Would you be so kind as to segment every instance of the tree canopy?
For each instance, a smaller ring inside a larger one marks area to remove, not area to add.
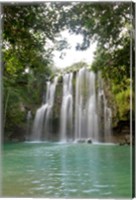
[[[8,130],[14,129],[19,119],[21,123],[25,121],[26,110],[33,108],[33,113],[41,102],[44,85],[46,80],[52,73],[53,65],[52,58],[53,46],[50,46],[50,42],[60,51],[67,47],[67,41],[63,40],[57,41],[56,36],[62,31],[68,29],[69,33],[82,34],[83,36],[83,41],[79,41],[76,47],[77,51],[82,51],[88,48],[92,43],[97,41],[97,48],[94,57],[94,61],[90,67],[96,72],[101,71],[103,76],[110,86],[111,88],[111,92],[115,95],[114,99],[118,107],[119,119],[126,119],[130,110],[129,104],[130,90],[130,82],[132,81],[130,78],[130,60],[132,63],[133,77],[134,75],[134,47],[133,42],[134,38],[133,29],[134,18],[133,20],[134,10],[132,2],[52,2],[40,3],[30,3],[26,4],[18,3],[3,4],[3,69],[4,91],[4,117],[5,125]],[[129,53],[132,45],[132,61]],[[73,64],[74,68],[80,67],[80,65],[76,66]],[[123,107],[121,104],[125,102]],[[21,109],[25,111],[20,112]]]
[[[42,96],[42,90],[44,86],[46,79],[51,75],[52,71],[52,47],[49,46],[49,42],[50,40],[55,42],[55,36],[58,32],[58,30],[55,26],[56,12],[52,10],[48,3],[44,4],[17,4],[7,4],[3,5],[3,63],[4,97],[4,121],[8,127],[10,121],[13,127],[17,124],[15,119],[19,117],[21,121],[25,119],[25,112],[18,117],[14,113],[19,114],[18,110],[20,110],[20,105],[22,105],[28,109],[33,105],[40,104]]]
[[[130,87],[131,81],[133,84],[132,88],[134,92],[134,35],[134,5],[130,2],[88,2],[84,3],[80,2],[75,2],[72,7],[70,3],[65,3],[62,5],[63,11],[59,20],[60,25],[64,18],[66,23],[62,27],[68,28],[70,32],[83,35],[83,41],[78,43],[76,47],[77,50],[84,50],[88,48],[93,41],[97,41],[97,47],[94,58],[94,62],[92,63],[91,68],[96,72],[101,71],[103,77],[107,80],[107,84],[110,85],[111,92],[114,96],[114,103],[117,107],[118,117],[116,112],[116,118],[123,119],[129,119],[130,113]],[[68,12],[64,12],[66,8],[70,8]],[[56,7],[60,7],[60,4],[56,4]],[[132,77],[130,77],[131,73],[130,72],[132,69]]]

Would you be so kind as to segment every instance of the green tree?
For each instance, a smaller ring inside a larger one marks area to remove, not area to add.
[[[53,9],[49,3],[43,4],[20,4],[13,3],[9,4],[3,4],[3,66],[4,98],[4,124],[5,132],[9,132],[9,134],[12,134],[17,126],[24,126],[26,121],[26,113],[28,109],[31,109],[34,113],[36,109],[40,104],[42,99],[43,88],[45,84],[46,79],[52,74],[53,67],[52,58],[52,47],[49,46],[49,42],[51,41],[55,43],[55,36],[58,32],[58,27],[56,27],[55,23],[58,13]]]
[[[65,19],[65,23],[64,27],[68,28],[70,32],[83,35],[83,41],[77,44],[76,49],[79,50],[84,50],[88,48],[93,41],[97,41],[97,49],[95,53],[94,61],[91,67],[95,72],[100,70],[105,81],[110,85],[111,91],[114,95],[114,102],[116,105],[119,119],[129,119],[130,105],[130,82],[133,82],[133,89],[134,91],[134,47],[133,43],[134,39],[133,29],[134,19],[133,20],[134,12],[134,5],[130,2],[98,2],[100,3],[88,2],[85,3],[81,2],[71,4],[69,3],[65,3],[61,6],[64,8],[60,18],[60,24],[62,21],[62,19]],[[132,68],[133,80],[131,80],[130,73],[130,63]],[[67,7],[68,12],[64,12]],[[132,54],[130,54],[130,49],[132,49]],[[60,7],[60,4],[55,5]],[[132,55],[132,60],[130,59]]]

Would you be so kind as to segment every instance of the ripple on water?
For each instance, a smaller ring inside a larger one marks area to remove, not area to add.
[[[92,188],[94,189],[83,190],[83,193],[90,193],[95,192],[99,192],[99,189],[98,189]]]
[[[40,190],[44,190],[44,187],[37,187],[33,190],[39,191]]]
[[[95,184],[94,187],[99,188],[105,188],[114,187],[114,185],[103,185]]]
[[[104,192],[103,195],[107,195],[107,196],[112,194],[112,192],[108,191],[110,192]]]
[[[54,186],[49,186],[46,188],[50,189],[54,189]]]
[[[39,180],[35,180],[31,182],[33,183],[31,184],[37,184],[41,182]]]
[[[50,190],[46,191],[46,194],[51,194],[52,192],[53,191]]]
[[[76,189],[70,189],[69,191],[74,193],[75,192],[79,191]]]
[[[32,144],[31,147],[26,145],[21,148],[16,147],[16,145],[12,151],[12,155],[10,149],[7,150],[3,166],[4,172],[4,194],[9,196],[14,192],[17,196],[46,197],[53,198],[58,197],[67,198],[79,198],[92,197],[99,198],[100,196],[106,198],[115,196],[115,194],[120,196],[126,194],[126,197],[128,197],[130,188],[129,183],[129,176],[130,170],[128,166],[130,165],[129,160],[129,153],[127,147],[117,148],[113,146],[109,147],[100,145],[85,145],[75,144],[70,146],[65,144],[66,145],[58,145],[54,144],[48,145],[36,145]],[[106,182],[105,178],[108,174],[108,179]],[[103,158],[106,160],[103,163]],[[12,180],[14,175],[14,181]]]

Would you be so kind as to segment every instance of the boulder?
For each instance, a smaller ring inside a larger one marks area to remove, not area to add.
[[[92,141],[90,137],[88,140],[87,138],[87,143],[92,143]]]

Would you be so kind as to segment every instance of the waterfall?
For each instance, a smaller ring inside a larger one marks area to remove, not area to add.
[[[94,142],[98,141],[103,142],[110,142],[111,140],[112,111],[108,105],[108,103],[105,92],[104,83],[100,71],[97,75],[85,67],[83,67],[78,71],[74,73],[73,72],[65,73],[62,77],[62,82],[63,83],[59,82],[59,93],[58,92],[55,100],[56,87],[58,82],[58,77],[56,76],[52,82],[48,81],[46,86],[47,86],[46,92],[43,97],[43,102],[41,107],[37,111],[35,117],[33,126],[33,130],[31,140],[50,140],[55,136],[58,140],[63,142],[74,141],[90,141]],[[59,124],[59,133],[54,133],[52,129],[56,124],[53,124],[53,120],[57,116],[57,128]],[[57,110],[57,115],[55,112],[55,116],[53,116],[53,107]],[[58,93],[61,97],[58,98]]]
[[[49,82],[48,80],[47,85],[46,97],[44,99],[42,106],[37,110],[36,115],[34,121],[32,134],[31,139],[34,140],[39,140],[48,139],[49,135],[49,132],[52,127],[51,118],[52,120],[52,111],[54,104],[54,100],[55,96],[56,86],[58,81],[58,77],[56,76],[54,79],[53,83]]]
[[[98,130],[98,119],[96,105],[96,96],[95,91],[96,93],[95,84],[95,75],[93,72],[89,72],[86,68],[81,68],[77,74],[76,79],[76,89],[75,108],[75,140],[77,140],[89,138],[92,140],[97,140]]]
[[[88,138],[91,138],[93,140],[98,141],[98,117],[96,101],[96,78],[94,73],[92,72],[87,72],[89,77],[89,101],[87,105],[88,115],[87,113],[88,125]]]
[[[99,131],[101,134],[99,136],[101,141],[110,142],[111,140],[111,132],[112,116],[112,112],[110,107],[108,107],[108,105],[104,90],[104,84],[103,80],[101,76],[101,74],[99,71],[98,76],[98,105],[99,121]]]
[[[67,141],[67,139],[70,139],[70,136],[72,132],[73,113],[73,95],[72,86],[73,86],[72,82],[73,78],[73,74],[71,73],[67,74],[66,73],[63,77],[63,94],[62,101],[61,112],[60,129],[60,140],[63,141]]]

